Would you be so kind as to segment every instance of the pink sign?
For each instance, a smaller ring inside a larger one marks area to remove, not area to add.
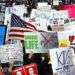
[[[63,5],[58,8],[61,10],[68,10],[69,18],[75,18],[75,5]]]

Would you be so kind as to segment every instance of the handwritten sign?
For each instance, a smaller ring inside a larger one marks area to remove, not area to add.
[[[26,8],[24,4],[22,5],[14,5],[12,9],[12,13],[13,13],[21,17],[21,19],[24,19],[24,14],[27,13],[27,6]]]
[[[73,58],[72,54],[73,56],[74,52],[70,47],[66,48],[62,48],[50,49],[50,57],[52,62],[53,72],[56,73],[58,74],[56,75],[74,75],[75,74],[74,70],[75,71],[73,63],[73,61],[72,56]]]
[[[1,46],[0,47],[0,59],[1,63],[11,62],[9,63],[13,62],[12,63],[15,61],[22,61],[23,63],[23,56],[22,45],[20,43],[16,43],[14,44],[9,44]]]
[[[17,15],[18,16],[22,19],[24,19],[24,16],[23,16],[26,12],[27,14],[27,7],[24,6],[26,5],[15,5],[11,7],[6,7],[5,14],[5,24],[7,25],[6,21],[7,23],[7,19],[10,23],[10,19],[12,18],[10,18],[12,13]]]

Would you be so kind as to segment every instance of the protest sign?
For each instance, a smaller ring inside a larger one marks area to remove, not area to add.
[[[69,31],[62,31],[58,32],[58,37],[59,47],[67,47],[74,42],[75,38],[74,39],[75,34],[75,30],[71,30]]]
[[[6,38],[7,26],[3,25],[0,25],[0,45],[6,44],[5,43]]]
[[[17,43],[13,44],[9,44],[0,46],[0,59],[1,63],[6,63],[7,62],[14,63],[15,61],[19,61],[23,62],[23,56],[22,45],[20,43]]]
[[[18,16],[22,19],[24,19],[26,17],[23,15],[27,13],[27,6],[26,8],[24,4],[22,5],[14,5],[12,9],[12,13],[17,15]]]
[[[25,75],[38,75],[38,73],[37,64],[33,63],[34,64],[25,65]]]
[[[10,25],[11,19],[11,15],[12,13],[17,15],[18,16],[22,19],[24,20],[25,17],[24,16],[25,13],[27,13],[27,7],[26,7],[23,5],[15,5],[11,7],[6,7],[5,14],[5,20],[4,24],[7,25],[8,25],[8,21]]]
[[[69,18],[75,18],[75,12],[74,14],[75,10],[75,5],[62,5],[61,7],[60,5],[60,10],[68,10]]]
[[[58,42],[57,33],[55,32],[25,32],[25,38],[24,36],[25,43],[24,41],[26,53],[48,53],[48,50],[51,48],[57,48],[58,46]]]
[[[53,0],[53,5],[59,5],[59,0]]]
[[[75,19],[73,18],[69,18],[67,23],[64,24],[64,30],[75,30]]]
[[[75,73],[75,68],[73,67],[75,67],[73,63],[73,57],[74,51],[69,47],[65,47],[67,48],[60,48],[50,49],[50,56],[52,64],[53,72],[53,73],[57,73],[57,75],[74,75]]]
[[[39,10],[46,11],[50,11],[51,9],[51,5],[47,5],[49,4],[46,2],[38,2],[37,10],[38,9]]]
[[[20,67],[17,68],[12,71],[12,75],[38,75],[37,66],[37,65],[33,63],[34,64],[30,64]]]
[[[34,18],[36,23],[37,23],[36,26],[37,30],[42,30],[47,31],[47,26],[50,25],[51,26],[53,31],[55,31],[56,28],[57,31],[61,31],[62,30],[63,32],[64,28],[64,20],[68,18],[68,12],[66,11],[62,11],[50,10],[50,12],[48,11],[43,11],[34,9],[33,11],[32,9],[31,18]]]

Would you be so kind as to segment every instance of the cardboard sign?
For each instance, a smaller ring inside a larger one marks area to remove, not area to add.
[[[57,73],[57,75],[74,75],[75,74],[75,70],[73,62],[73,57],[74,51],[69,47],[67,48],[62,48],[50,49],[50,56],[52,63],[53,73]]]
[[[58,46],[58,42],[57,33],[55,32],[25,32],[25,36],[24,39],[25,37],[25,42],[24,42],[26,53],[48,53],[48,50],[51,48],[57,48]]]
[[[9,44],[1,46],[0,47],[0,59],[1,63],[5,63],[8,62],[12,63],[16,61],[22,61],[23,63],[23,57],[22,44],[18,43],[14,43],[16,44]]]

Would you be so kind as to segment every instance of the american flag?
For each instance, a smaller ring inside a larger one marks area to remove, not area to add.
[[[9,35],[8,39],[10,40],[16,38],[14,39],[24,40],[24,32],[30,32],[37,31],[34,25],[30,24],[29,23],[24,21],[21,19],[20,18],[20,17],[14,14],[12,14],[11,19],[11,25],[9,33]]]

